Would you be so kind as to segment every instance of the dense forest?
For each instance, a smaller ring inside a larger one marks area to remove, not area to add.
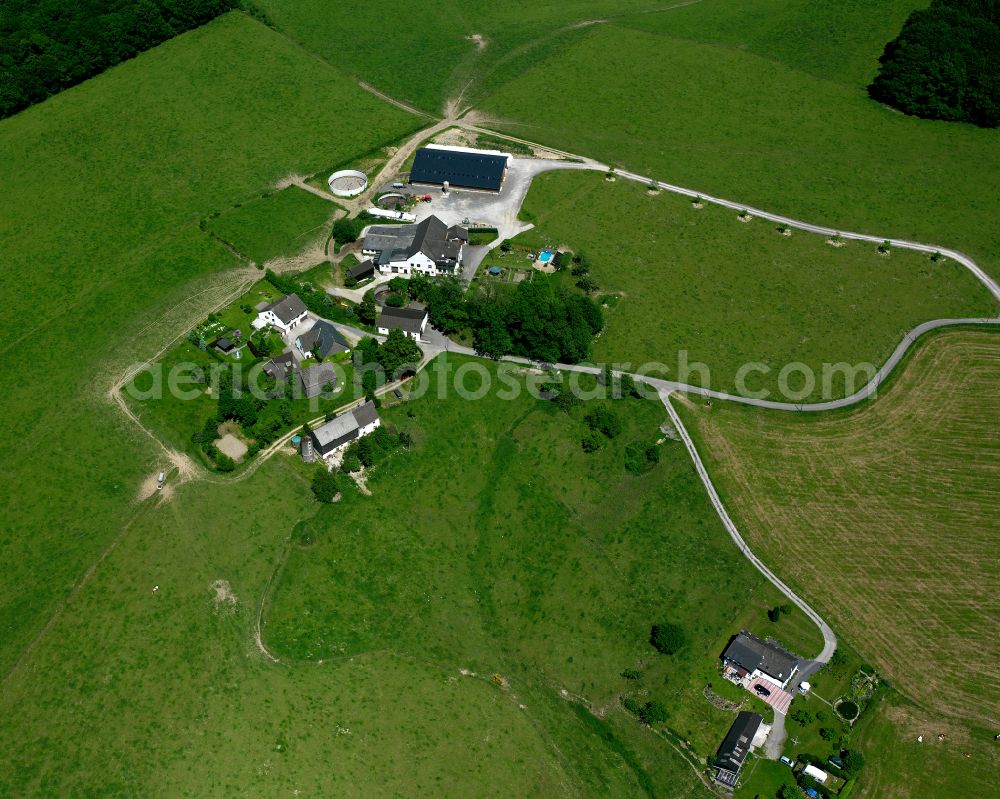
[[[982,127],[997,127],[1000,123],[1000,0],[933,0],[929,8],[914,11],[906,21],[898,37],[888,43],[880,60],[881,69],[869,89],[870,96],[907,114],[929,119],[970,122]]]
[[[0,118],[6,117],[84,80],[240,5],[239,0],[0,0]]]

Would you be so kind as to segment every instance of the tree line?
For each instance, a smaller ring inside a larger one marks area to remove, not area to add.
[[[981,127],[997,127],[1000,123],[1000,2],[996,0],[934,0],[928,8],[912,11],[897,38],[888,43],[880,59],[881,67],[869,90],[870,97],[908,114],[928,119],[970,122]]]
[[[199,26],[232,9],[243,6],[241,0],[4,0],[0,9],[0,118],[4,118],[139,54],[181,33]]]

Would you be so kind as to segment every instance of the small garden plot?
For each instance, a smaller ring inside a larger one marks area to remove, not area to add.
[[[278,256],[296,254],[312,242],[325,238],[326,228],[337,211],[338,206],[298,187],[292,186],[272,194],[267,194],[244,203],[207,220],[204,224],[206,230],[260,265]]]
[[[473,227],[469,229],[469,240],[468,244],[471,246],[480,246],[489,244],[495,241],[498,236],[498,232],[496,228],[484,227]]]

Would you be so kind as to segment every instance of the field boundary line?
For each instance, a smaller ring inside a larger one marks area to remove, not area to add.
[[[659,396],[675,428],[681,437],[712,504],[723,525],[740,552],[747,558],[754,567],[812,620],[821,631],[824,641],[823,650],[813,659],[818,663],[827,664],[837,647],[837,638],[832,628],[819,614],[771,571],[750,548],[729,515],[713,483],[693,441],[676,410],[669,401],[672,391],[660,389]]]

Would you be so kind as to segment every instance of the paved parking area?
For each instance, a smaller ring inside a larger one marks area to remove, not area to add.
[[[500,239],[508,238],[531,226],[518,220],[517,216],[534,176],[542,172],[560,169],[585,169],[594,168],[587,164],[549,159],[513,158],[509,167],[506,179],[499,193],[453,189],[445,196],[439,187],[408,187],[416,193],[426,193],[432,196],[432,201],[419,203],[413,211],[419,221],[434,213],[447,224],[462,224],[466,218],[469,224],[496,227],[500,232]]]
[[[793,698],[792,694],[776,687],[774,684],[759,678],[754,678],[746,683],[747,690],[775,709],[779,713],[786,715]],[[758,684],[769,690],[770,696],[762,696],[756,693],[754,689]]]

